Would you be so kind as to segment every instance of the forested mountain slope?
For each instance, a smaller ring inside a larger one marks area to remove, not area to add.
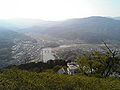
[[[63,21],[55,22],[53,22],[57,24],[47,24],[47,28],[46,26],[38,26],[24,29],[24,31],[26,30],[28,32],[35,32],[49,35],[62,38],[73,40],[77,39],[82,40],[86,41],[84,42],[93,43],[101,43],[102,40],[113,41],[118,42],[120,40],[119,35],[120,37],[120,21],[118,20],[117,20],[110,18],[94,16],[94,17],[83,18],[73,19]]]

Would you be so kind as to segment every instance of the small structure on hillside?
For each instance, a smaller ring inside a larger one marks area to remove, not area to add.
[[[67,71],[63,68],[62,68],[58,70],[58,73],[61,74],[67,74]]]
[[[70,75],[75,75],[77,72],[77,70],[79,66],[76,62],[69,62],[71,63],[67,63],[68,68],[67,69],[67,73]]]

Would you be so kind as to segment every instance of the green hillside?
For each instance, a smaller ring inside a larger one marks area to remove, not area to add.
[[[120,88],[120,81],[119,79],[111,78],[107,78],[105,79],[92,77],[80,76],[81,75],[74,76],[64,75],[52,73],[41,73],[29,72],[24,70],[10,69],[0,70],[0,90],[119,90]]]
[[[111,42],[115,41],[113,42],[118,42],[120,39],[119,40],[120,32],[120,20],[115,20],[111,18],[95,16],[91,17],[85,18],[80,18],[65,20],[66,21],[56,22],[58,23],[54,22],[55,23],[57,24],[49,24],[45,26],[39,26],[33,27],[26,29],[24,29],[24,31],[40,33],[45,34],[52,36],[54,36],[58,38],[62,38],[70,40],[82,40],[86,42],[87,43],[101,43],[101,40],[111,41]]]
[[[18,33],[14,31],[4,28],[0,27],[0,68],[3,67],[7,66],[9,63],[8,62],[13,59],[12,56],[11,50],[12,51],[11,49],[14,44],[15,46],[14,40],[17,39],[21,40],[22,38],[26,38],[26,36],[24,34]]]

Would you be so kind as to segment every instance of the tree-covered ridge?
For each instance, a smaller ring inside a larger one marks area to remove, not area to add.
[[[18,36],[19,37],[17,33],[16,32],[4,29],[1,29],[0,27],[0,60],[1,64],[0,62],[0,68],[8,65],[7,62],[11,60],[12,60],[12,50],[11,49],[14,44],[14,39]]]
[[[15,31],[9,30],[8,28],[4,28],[0,26],[0,68],[5,67],[11,64],[11,63],[15,63],[11,60],[15,60],[13,59],[13,55],[12,50],[13,52],[12,47],[15,45],[17,44],[14,42],[21,41],[30,40],[32,39],[27,36],[21,33],[19,33]]]
[[[90,75],[98,76],[103,77],[115,76],[119,76],[120,72],[120,58],[118,56],[105,53],[101,53],[97,51],[95,52],[94,52],[89,55],[84,55],[79,58],[81,59],[77,61],[79,65],[79,69],[81,73],[89,76]]]
[[[120,88],[120,83],[119,79],[111,78],[107,78],[105,79],[101,78],[89,77],[79,75],[73,76],[65,75],[50,73],[39,73],[31,72],[23,70],[11,69],[0,70],[0,90],[119,90]]]
[[[106,17],[92,16],[94,17],[82,18],[71,19],[59,22],[52,22],[48,24],[41,26],[37,26],[25,29],[23,31],[29,32],[33,32],[37,33],[46,34],[53,37],[62,38],[69,40],[80,40],[84,42],[82,43],[92,43],[96,44],[101,43],[103,42],[100,40],[104,40],[116,43],[119,42],[120,38],[119,40],[120,32],[120,22],[119,20],[115,20],[111,18]],[[54,24],[51,24],[52,23]]]
[[[42,72],[49,71],[49,70],[53,72],[57,72],[61,67],[66,67],[67,65],[67,61],[61,60],[50,60],[45,63],[46,62],[39,62],[37,63],[33,62],[19,65],[16,65],[5,67],[10,69],[11,68],[15,68],[23,70],[26,70],[34,72]]]

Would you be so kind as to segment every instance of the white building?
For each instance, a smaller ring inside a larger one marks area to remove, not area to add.
[[[69,62],[71,63],[67,63],[68,68],[67,69],[68,74],[71,75],[75,75],[77,72],[77,70],[79,66],[76,62]]]

